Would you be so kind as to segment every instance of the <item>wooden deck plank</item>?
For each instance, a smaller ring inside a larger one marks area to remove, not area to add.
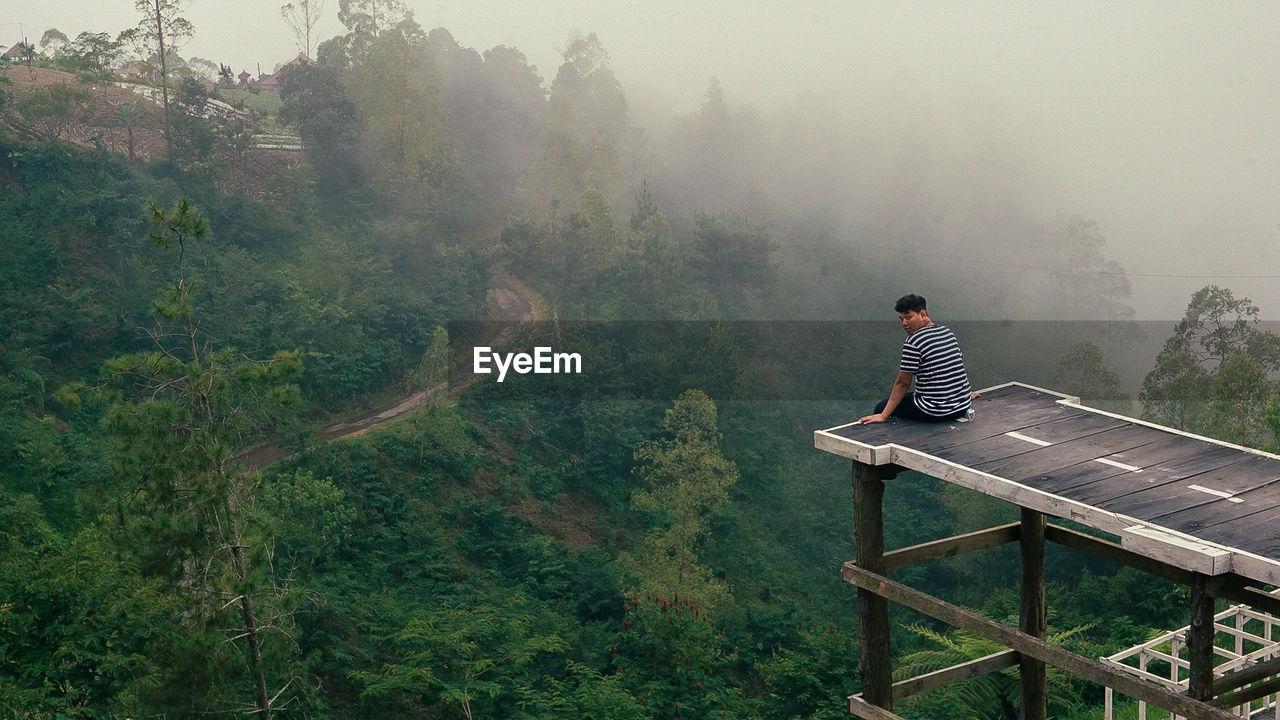
[[[1280,507],[1273,507],[1236,520],[1217,524],[1196,532],[1196,536],[1230,547],[1237,548],[1269,558],[1280,558]]]
[[[1071,517],[1108,532],[1122,533],[1133,523],[1144,523],[1158,532],[1137,531],[1135,547],[1155,553],[1181,552],[1177,534],[1230,549],[1249,576],[1265,582],[1280,582],[1280,458],[1070,403],[1051,392],[1013,384],[982,392],[975,402],[976,419],[967,423],[918,423],[899,421],[869,426],[845,426],[832,430],[839,437],[815,436],[822,449],[844,455],[869,453],[873,463],[894,462],[1039,511]],[[1159,528],[1170,534],[1161,539]]]
[[[1085,411],[1060,405],[1055,397],[1044,393],[1036,393],[1032,396],[1006,398],[997,404],[998,395],[975,399],[976,420],[968,422],[923,423],[891,418],[888,422],[865,425],[846,425],[826,430],[831,434],[870,446],[898,445],[929,453],[947,449],[959,448],[975,442],[982,442],[1035,423],[1064,418],[1085,418],[1092,414]]]
[[[1151,490],[1146,501],[1147,508],[1140,517],[1146,519],[1155,514],[1162,514],[1186,506],[1185,501],[1176,501],[1173,496],[1167,495],[1160,503],[1161,489],[1192,473],[1200,464],[1212,460],[1205,453],[1214,453],[1213,462],[1226,462],[1225,458],[1217,453],[1218,447],[1199,452],[1183,438],[1154,435],[1155,441],[1128,452],[1114,454],[1104,458],[1140,469],[1109,484],[1092,483],[1074,487],[1064,492],[1072,498],[1117,512],[1124,512],[1115,508],[1124,505],[1132,508],[1132,497],[1146,490]]]
[[[1051,443],[1065,442],[1096,433],[1114,429],[1133,424],[1129,421],[1080,410],[1076,410],[1073,414],[1025,428],[1022,434]]]
[[[996,411],[977,409],[974,421],[959,424],[953,433],[930,433],[909,446],[914,449],[931,453],[960,448],[967,444],[985,439],[1002,436],[1006,433],[1020,431],[1051,421],[1086,417],[1088,412],[1056,404],[1047,405],[1040,402],[1025,405],[1021,411],[1007,413],[1005,408],[1000,408]]]
[[[1115,478],[1130,474],[1128,470],[1090,461],[1080,463],[1041,474],[1022,478],[1015,481],[1039,490],[1067,497],[1072,488],[1100,482],[1107,482]]]
[[[1017,455],[987,459],[969,456],[948,457],[957,462],[967,461],[976,469],[1016,481],[1046,475],[1103,457],[1109,456],[1153,442],[1157,438],[1142,426],[1126,425],[1112,429],[1079,437],[1075,439],[1042,447],[1026,441],[1019,441],[1025,450]],[[1029,429],[1026,435],[1034,438],[1034,430]]]
[[[1221,446],[1196,438],[1167,434],[1148,426],[1136,425],[1135,429],[1153,440],[1151,442],[1135,448],[1113,454],[1110,458],[1114,460],[1146,469],[1169,463],[1184,462],[1194,458],[1198,455],[1220,449]]]
[[[1179,531],[1190,532],[1205,526],[1256,512],[1258,508],[1252,503],[1234,503],[1206,490],[1218,491],[1233,496],[1266,486],[1279,480],[1275,475],[1275,467],[1255,456],[1245,456],[1229,448],[1217,448],[1180,464],[1162,465],[1144,473],[1146,486],[1136,492],[1115,499],[1105,504],[1108,509],[1152,521]]]

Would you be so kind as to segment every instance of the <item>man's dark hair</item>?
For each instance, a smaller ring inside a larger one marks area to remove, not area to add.
[[[907,294],[897,300],[894,307],[895,312],[900,313],[904,313],[910,311],[914,311],[918,312],[927,310],[926,305],[926,299],[922,296],[915,294]]]

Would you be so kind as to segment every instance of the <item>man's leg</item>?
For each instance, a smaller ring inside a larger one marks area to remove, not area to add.
[[[915,420],[926,420],[933,419],[920,411],[917,407],[914,401],[914,392],[908,392],[902,399],[896,407],[891,415],[893,417]],[[887,399],[878,403],[874,411],[877,414],[882,412],[887,404]]]
[[[908,392],[903,398],[892,414],[895,417],[925,422],[943,422],[957,419],[965,415],[967,411],[962,411],[941,417],[927,414],[920,410],[914,402],[914,392]],[[881,413],[888,402],[887,399],[877,404],[874,413]]]

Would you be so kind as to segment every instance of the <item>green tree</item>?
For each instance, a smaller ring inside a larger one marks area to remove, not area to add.
[[[647,720],[648,716],[643,702],[627,689],[621,673],[603,674],[590,666],[567,660],[565,667],[565,678],[547,677],[544,688],[525,687],[521,689],[521,720],[560,720],[564,718],[575,718],[579,720]]]
[[[101,718],[136,717],[149,713],[141,697],[161,672],[157,649],[170,627],[167,618],[182,612],[153,582],[139,577],[132,565],[114,552],[97,527],[89,527],[67,539],[47,522],[31,495],[12,495],[0,487],[0,715],[16,718]]]
[[[844,698],[849,694],[851,679],[858,675],[858,647],[855,633],[832,624],[824,627],[806,626],[800,630],[798,641],[794,647],[776,648],[768,659],[757,663],[757,668],[767,688],[767,697],[772,717],[812,720],[842,720],[850,715]]]
[[[450,209],[445,201],[459,170],[456,154],[447,143],[447,126],[438,77],[428,61],[420,29],[407,31],[385,32],[372,41],[362,59],[343,75],[346,93],[354,105],[360,124],[359,146],[366,179],[372,195],[398,216],[418,216],[422,219],[433,219]]]
[[[762,302],[773,291],[778,271],[770,256],[778,245],[764,227],[749,219],[702,214],[697,218],[695,230],[688,252],[690,268],[716,297],[723,313],[740,316],[750,316],[762,309]]]
[[[70,41],[66,35],[56,28],[50,28],[43,33],[40,42],[40,47],[42,51],[54,56],[57,56],[60,52]]]
[[[62,49],[61,60],[62,66],[71,68],[76,72],[90,77],[97,81],[102,82],[110,78],[114,66],[124,52],[123,43],[118,40],[112,40],[106,32],[95,33],[86,31],[80,33],[77,37]]]
[[[729,642],[726,631],[694,600],[680,593],[672,595],[651,595],[634,592],[626,603],[622,631],[612,649],[613,661],[631,693],[643,699],[652,718],[755,718],[759,714],[741,685],[738,649]]]
[[[452,365],[451,351],[448,332],[443,326],[437,326],[432,333],[430,344],[422,356],[416,368],[411,374],[411,390],[415,392],[426,392],[433,405],[439,403],[449,392],[448,383]]]
[[[729,501],[728,489],[738,478],[737,468],[721,453],[716,406],[701,390],[688,390],[681,394],[667,411],[661,426],[667,437],[641,446],[635,453],[637,464],[634,472],[646,486],[632,495],[633,506],[654,514],[656,523],[630,558],[641,594],[687,597],[710,611],[729,600],[728,588],[711,576],[710,570],[698,562],[697,549],[705,539],[709,519]]]
[[[188,4],[190,0],[135,0],[135,9],[143,17],[135,29],[134,37],[148,49],[158,66],[166,140],[170,162],[174,161],[169,83],[170,54],[176,54],[181,45],[194,36],[194,27],[190,21],[180,15]]]
[[[1015,673],[1006,670],[951,684],[927,694],[910,698],[903,703],[904,707],[917,708],[928,716],[966,717],[976,720],[1014,720],[1018,718],[1019,685]],[[915,625],[907,629],[929,642],[929,646],[905,655],[894,674],[904,679],[939,670],[1005,650],[1003,646],[959,629],[943,633],[925,626]],[[1075,699],[1068,693],[1071,677],[1055,668],[1049,667],[1049,717],[1066,717],[1074,707]],[[1078,636],[1090,627],[1082,626],[1068,630],[1049,633],[1049,642],[1075,649]]]
[[[1213,374],[1210,389],[1212,398],[1206,424],[1206,432],[1214,436],[1243,446],[1258,447],[1272,438],[1264,413],[1275,394],[1275,383],[1270,380],[1264,367],[1248,353],[1237,353],[1221,364]]]
[[[1102,400],[1115,401],[1128,399],[1127,394],[1123,392],[1119,375],[1107,366],[1100,347],[1090,340],[1082,340],[1061,357],[1053,378],[1054,388],[1064,393],[1077,396],[1084,400]]]
[[[646,186],[637,196],[636,206],[622,235],[623,254],[620,263],[620,284],[626,295],[627,317],[645,319],[657,319],[669,317],[668,309],[689,304],[681,301],[687,284],[682,276],[684,270],[670,224]]]
[[[213,348],[203,341],[194,306],[197,288],[188,276],[189,256],[210,233],[206,217],[185,198],[167,210],[151,203],[148,212],[153,228],[150,238],[164,249],[178,249],[174,283],[163,290],[153,304],[155,324],[149,332],[152,349],[107,361],[102,394],[110,402],[105,424],[120,440],[114,469],[128,486],[115,509],[123,545],[137,560],[142,573],[165,580],[168,592],[181,603],[182,649],[174,652],[190,663],[174,663],[173,685],[158,689],[157,701],[178,714],[223,710],[249,696],[258,718],[269,719],[283,694],[287,701],[303,690],[291,662],[290,613],[287,592],[277,584],[268,562],[272,543],[269,527],[256,511],[256,477],[243,473],[236,459],[246,448],[246,434],[275,408],[295,402],[297,390],[289,383],[301,369],[298,352],[280,352],[268,360],[255,360],[227,348]],[[226,681],[239,675],[233,668],[243,668],[243,685]],[[223,682],[207,685],[197,680],[222,676]],[[235,643],[210,642],[225,633]],[[226,653],[237,645],[243,654],[237,659]]]
[[[388,30],[398,25],[412,15],[402,0],[339,0],[338,20],[353,33],[367,35],[374,38],[379,37]]]
[[[48,142],[57,142],[73,125],[91,120],[96,108],[92,94],[86,89],[65,83],[60,83],[47,86],[33,88],[13,104],[25,120],[32,133],[37,139]]]
[[[590,187],[610,197],[621,176],[628,129],[628,104],[621,86],[609,66],[609,57],[598,37],[574,32],[562,54],[563,61],[551,86],[546,124],[539,142],[538,155],[528,174],[521,181],[521,194],[526,204],[541,214],[563,206],[572,208]]]
[[[355,102],[342,81],[342,70],[336,64],[322,63],[289,66],[282,74],[281,96],[283,104],[280,114],[281,120],[295,128],[302,139],[305,154],[317,176],[316,192],[323,208],[330,208],[335,215],[349,212],[362,206],[365,173],[359,159],[361,125]]]
[[[514,696],[517,687],[527,682],[524,672],[540,654],[559,652],[567,646],[556,634],[542,634],[532,628],[534,616],[519,609],[528,602],[520,596],[512,596],[501,606],[482,604],[469,607],[443,606],[422,618],[411,620],[397,638],[399,661],[384,664],[378,673],[358,672],[352,674],[365,685],[363,697],[375,697],[392,693],[420,697],[432,706],[457,709],[468,720],[482,716],[484,708],[502,708],[495,700],[504,696]]]
[[[346,493],[334,483],[331,477],[316,477],[310,470],[298,470],[291,473],[274,477],[263,489],[264,502],[272,517],[279,520],[278,538],[291,561],[309,576],[352,536],[351,525],[355,518],[355,510],[346,501]]]
[[[1201,427],[1206,413],[1211,379],[1210,374],[1188,349],[1186,340],[1175,336],[1168,339],[1157,357],[1155,365],[1145,376],[1139,398],[1143,403],[1145,418],[1180,429],[1195,431]]]
[[[430,64],[439,77],[443,102],[453,122],[449,123],[449,136],[477,189],[460,200],[469,200],[468,222],[479,222],[483,228],[503,220],[513,210],[515,185],[532,161],[546,108],[546,95],[541,79],[519,51],[503,46],[491,49],[482,55],[475,50],[461,46],[445,28],[435,28],[427,35],[426,50]]]
[[[1230,290],[1210,285],[1193,294],[1183,318],[1179,321],[1157,357],[1155,367],[1146,375],[1139,398],[1144,402],[1144,415],[1158,422],[1193,431],[1227,435],[1233,442],[1243,438],[1258,442],[1273,388],[1265,381],[1265,375],[1280,369],[1280,336],[1258,327],[1260,309],[1247,298],[1236,298]]]
[[[131,160],[136,159],[137,141],[135,129],[139,128],[148,116],[149,104],[144,99],[133,97],[128,97],[115,104],[107,121],[108,126],[118,130],[123,130],[124,136],[122,140],[124,149]],[[117,144],[122,141],[116,140]]]
[[[1213,367],[1242,352],[1248,353],[1268,371],[1280,370],[1280,337],[1258,327],[1260,309],[1247,298],[1236,298],[1231,290],[1210,284],[1193,294],[1183,318],[1175,327],[1174,337],[1185,342],[1187,351],[1198,361]]]

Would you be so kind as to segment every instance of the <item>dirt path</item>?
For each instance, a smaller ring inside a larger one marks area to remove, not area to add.
[[[372,428],[398,418],[420,407],[436,394],[460,391],[474,381],[475,376],[458,369],[452,379],[400,399],[389,405],[358,418],[322,429],[319,433],[321,439],[327,441],[339,438],[359,436]],[[516,333],[516,324],[535,320],[535,311],[532,301],[520,293],[532,293],[528,289],[501,277],[495,277],[493,285],[487,292],[486,299],[500,323],[499,329],[489,343],[494,347],[505,347],[513,341]],[[247,470],[260,469],[290,454],[289,450],[269,443],[250,451],[241,458]]]

